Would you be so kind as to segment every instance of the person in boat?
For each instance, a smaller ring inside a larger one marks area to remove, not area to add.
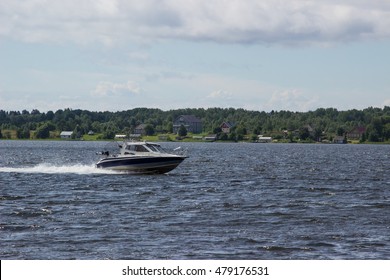
[[[101,155],[109,156],[109,151],[102,151],[99,153],[95,153]]]

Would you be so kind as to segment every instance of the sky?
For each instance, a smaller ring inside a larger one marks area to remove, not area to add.
[[[243,108],[248,110],[265,111],[275,110],[306,111],[330,107],[342,110],[390,106],[390,1],[376,0],[198,0],[22,0],[16,1],[0,0],[0,110],[38,110],[45,111],[69,108],[96,111],[119,111],[142,107],[166,110],[182,108]]]

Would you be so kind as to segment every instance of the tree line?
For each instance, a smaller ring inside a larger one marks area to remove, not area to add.
[[[366,132],[361,140],[375,142],[390,141],[390,107],[386,105],[383,109],[371,107],[361,110],[356,109],[340,111],[334,108],[320,108],[310,112],[273,111],[269,112],[230,108],[192,108],[164,111],[159,109],[141,108],[115,112],[98,112],[76,109],[62,109],[55,111],[42,112],[38,110],[8,111],[0,110],[0,138],[12,138],[10,130],[14,132],[16,138],[23,139],[37,138],[42,139],[56,137],[62,131],[74,131],[77,138],[91,131],[100,134],[103,139],[111,139],[117,134],[132,134],[139,124],[145,124],[145,131],[148,135],[167,133],[172,133],[174,120],[181,115],[194,115],[203,121],[203,132],[217,134],[222,139],[230,140],[249,135],[268,135],[276,138],[289,137],[292,141],[293,137],[305,140],[330,139],[338,135],[343,135],[356,127],[366,127]],[[229,135],[224,135],[221,131],[220,127],[223,122],[229,122],[234,124],[234,128]],[[312,128],[311,132],[306,131],[308,126]]]

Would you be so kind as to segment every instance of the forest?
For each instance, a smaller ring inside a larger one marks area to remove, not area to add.
[[[303,112],[279,111],[264,112],[230,108],[210,108],[206,109],[198,108],[177,109],[167,111],[149,108],[137,108],[124,111],[112,112],[98,112],[76,109],[62,109],[55,111],[41,112],[36,109],[29,111],[8,111],[0,110],[0,139],[36,139],[59,138],[61,131],[73,131],[76,138],[80,138],[92,131],[98,135],[98,139],[113,139],[116,134],[132,134],[135,128],[140,124],[145,124],[145,131],[147,135],[169,134],[173,132],[173,121],[181,115],[193,115],[202,120],[203,124],[203,135],[216,134],[220,140],[233,140],[254,139],[258,135],[270,136],[276,139],[293,141],[316,141],[331,140],[337,136],[343,136],[356,127],[364,127],[365,132],[359,140],[361,142],[389,142],[390,136],[390,106],[382,108],[371,107],[361,110],[356,109],[340,111],[334,108],[320,108],[313,111]],[[220,126],[224,121],[234,124],[233,130],[227,135],[222,134]]]

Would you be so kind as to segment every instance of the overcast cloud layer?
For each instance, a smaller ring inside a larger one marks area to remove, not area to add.
[[[388,38],[390,34],[390,2],[374,0],[367,1],[359,0],[340,1],[330,0],[305,1],[299,0],[284,1],[272,0],[233,0],[229,1],[219,0],[144,0],[140,1],[112,0],[74,0],[58,1],[42,0],[16,1],[0,0],[0,36],[28,42],[45,42],[50,41],[59,43],[67,41],[83,44],[99,42],[106,45],[110,45],[129,40],[138,42],[163,39],[208,40],[222,43],[283,44],[331,44],[347,41]]]
[[[155,107],[163,109],[190,107],[237,107],[256,110],[282,110],[305,111],[323,107],[333,107],[341,109],[390,106],[390,54],[390,1],[380,0],[285,0],[37,0],[0,0],[0,109],[13,110],[29,109],[54,110],[68,107],[95,110],[123,110],[136,107]]]

